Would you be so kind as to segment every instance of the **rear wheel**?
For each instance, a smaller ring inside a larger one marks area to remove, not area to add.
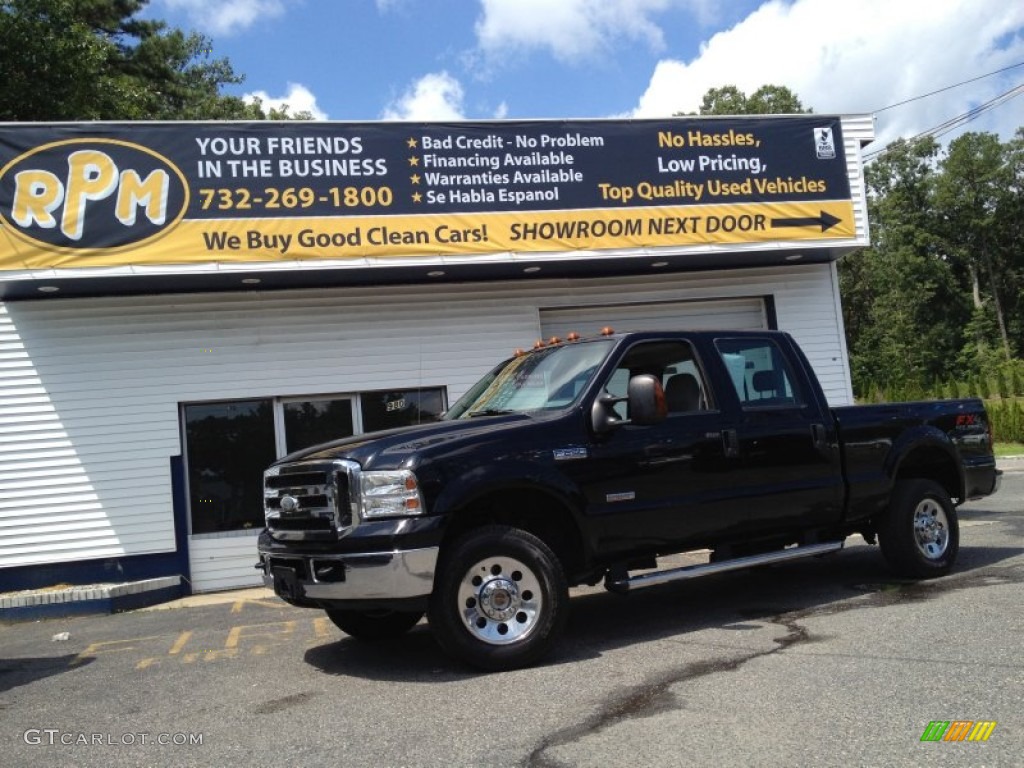
[[[890,567],[900,575],[916,578],[929,578],[945,575],[950,571],[957,557],[959,545],[959,531],[956,511],[945,489],[933,480],[911,479],[898,482],[894,490],[889,509],[878,531],[881,550]]]
[[[404,634],[414,627],[423,616],[423,612],[407,612],[386,610],[370,611],[363,611],[344,609],[327,609],[326,613],[331,620],[340,630],[357,639],[374,641],[395,637]]]
[[[432,630],[443,649],[455,658],[484,670],[505,670],[526,666],[539,660],[555,642],[564,627],[567,615],[568,589],[560,561],[544,542],[528,532],[506,526],[490,526],[470,533],[454,543],[443,561],[431,600],[428,616]]]

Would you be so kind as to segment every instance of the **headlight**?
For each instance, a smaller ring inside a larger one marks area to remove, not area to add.
[[[415,474],[409,470],[398,470],[394,471],[365,471],[361,473],[361,514],[366,519],[385,517],[419,515],[424,513],[423,504]]]

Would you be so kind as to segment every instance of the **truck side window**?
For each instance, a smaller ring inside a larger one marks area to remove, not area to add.
[[[630,377],[642,374],[655,375],[660,379],[665,392],[669,415],[708,410],[708,390],[691,346],[688,342],[674,341],[659,341],[638,344],[629,350],[605,384],[605,391],[616,397],[625,397]],[[628,418],[626,402],[614,405],[615,414],[623,419]]]
[[[744,408],[752,408],[772,406],[802,406],[803,401],[794,383],[795,379],[782,352],[771,339],[745,339],[717,339],[715,344],[729,374],[739,399]]]

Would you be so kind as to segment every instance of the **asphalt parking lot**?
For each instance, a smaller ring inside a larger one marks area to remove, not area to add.
[[[1007,474],[1000,494],[961,508],[961,556],[952,576],[926,583],[903,582],[889,576],[877,550],[854,538],[838,555],[648,589],[623,598],[596,588],[575,591],[568,635],[549,662],[536,668],[494,675],[477,674],[441,655],[424,623],[396,642],[365,646],[341,634],[320,612],[290,608],[275,598],[235,599],[219,604],[0,626],[0,763],[5,765],[486,766],[819,766],[1024,766],[1024,474]],[[921,741],[931,722],[993,723],[987,741]]]

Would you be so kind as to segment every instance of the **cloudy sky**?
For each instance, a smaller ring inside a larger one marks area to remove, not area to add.
[[[1002,0],[540,0],[152,0],[147,14],[211,37],[213,57],[227,57],[246,79],[237,94],[256,94],[272,105],[282,101],[330,120],[656,117],[697,110],[706,90],[732,83],[749,94],[764,84],[786,85],[817,113],[877,113],[878,142],[918,134],[996,100],[963,130],[994,131],[1007,140],[1024,122],[1024,3]],[[975,78],[981,79],[890,109],[884,108]]]

